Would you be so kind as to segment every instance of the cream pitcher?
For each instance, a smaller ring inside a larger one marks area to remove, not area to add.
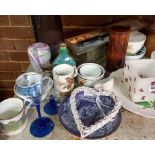
[[[24,130],[27,125],[28,120],[27,118],[27,114],[28,110],[30,107],[32,103],[30,99],[30,101],[22,101],[21,99],[17,98],[9,98],[7,99],[6,99],[1,102],[0,103],[0,135],[11,136],[19,133],[23,130]]]

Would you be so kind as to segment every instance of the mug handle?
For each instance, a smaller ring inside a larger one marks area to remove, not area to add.
[[[74,77],[78,76],[77,75],[77,69],[75,65],[74,67]]]

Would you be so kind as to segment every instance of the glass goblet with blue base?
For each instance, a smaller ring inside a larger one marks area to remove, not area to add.
[[[42,117],[41,114],[40,108],[41,100],[43,97],[44,96],[46,96],[47,92],[48,92],[52,85],[51,79],[49,77],[45,76],[42,74],[33,73],[29,72],[31,73],[26,73],[18,77],[16,81],[16,91],[21,97],[22,95],[24,99],[29,101],[36,107],[38,115],[38,118],[31,124],[30,129],[31,134],[36,137],[43,137],[47,135],[52,131],[54,127],[54,123],[53,122],[50,118],[46,117]]]
[[[30,98],[32,99],[34,104],[35,104],[37,110],[38,116],[38,118],[32,122],[31,126],[30,127],[30,132],[33,136],[38,137],[43,137],[47,135],[52,131],[54,127],[54,123],[53,122],[50,118],[46,117],[42,117],[41,115],[40,106],[40,99],[41,97],[39,96],[34,97]]]
[[[48,104],[45,104],[44,108],[44,112],[49,115],[56,115],[58,111],[57,102],[56,98],[54,97],[56,96],[50,95],[49,100],[47,103]]]

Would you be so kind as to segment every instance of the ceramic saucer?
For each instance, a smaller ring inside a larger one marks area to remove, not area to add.
[[[126,54],[125,59],[128,60],[135,60],[140,59],[145,55],[146,51],[146,47],[144,46],[140,49],[141,50],[137,52],[137,53],[129,55],[130,54]]]
[[[78,129],[77,128],[76,124],[74,120],[70,105],[69,100],[70,102],[70,96],[69,96],[65,97],[65,98],[61,104],[59,108],[59,113],[58,111],[60,121],[66,130],[72,134],[76,136],[80,137],[80,133]],[[121,122],[121,112],[119,112],[116,116],[114,120],[111,122],[110,122],[96,131],[86,137],[88,139],[94,139],[103,138],[111,134],[117,130]]]
[[[155,118],[155,112],[154,108],[145,108],[145,109],[141,107],[137,104],[136,104],[133,102],[132,102],[124,85],[121,81],[123,74],[123,69],[120,69],[116,71],[112,73],[111,72],[110,78],[113,78],[114,79],[114,83],[112,89],[112,91],[116,93],[116,94],[122,102],[122,107],[123,107],[128,110],[134,113],[147,117],[151,118]]]

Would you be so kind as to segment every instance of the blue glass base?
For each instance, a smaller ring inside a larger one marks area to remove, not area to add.
[[[48,103],[44,106],[44,112],[49,115],[56,115],[58,111],[57,105],[56,101],[54,97],[51,97],[51,98]]]
[[[54,123],[53,122],[50,118],[46,117],[41,117],[43,118],[39,118],[34,121],[31,125],[30,128],[30,132],[33,136],[38,137],[43,137],[47,135],[52,131],[54,127]]]

